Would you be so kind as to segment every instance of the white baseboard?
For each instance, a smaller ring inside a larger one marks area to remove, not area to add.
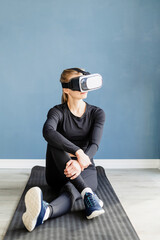
[[[107,169],[139,169],[156,168],[160,169],[160,159],[98,159],[100,160],[95,160],[96,165],[100,165]]]
[[[160,169],[160,159],[96,159],[94,160],[96,165],[97,166],[101,166],[107,169],[132,169],[137,168],[135,169],[156,168]],[[0,159],[0,169],[3,168],[32,168],[32,167],[37,165],[41,166],[45,166],[45,160],[43,159]]]

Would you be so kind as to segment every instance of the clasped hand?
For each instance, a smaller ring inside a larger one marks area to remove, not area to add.
[[[66,176],[66,177],[71,179],[71,180],[76,178],[81,172],[82,171],[86,168],[91,164],[90,158],[86,155],[82,149],[80,149],[74,154],[76,154],[77,160],[71,160],[67,162],[66,167],[64,171],[64,173]]]
[[[79,175],[81,172],[81,167],[77,160],[69,160],[66,165],[66,168],[64,169],[64,173],[66,176],[66,177],[71,179],[72,180],[79,176]]]

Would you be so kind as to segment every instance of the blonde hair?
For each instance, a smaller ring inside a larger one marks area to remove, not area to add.
[[[60,82],[62,83],[66,83],[70,82],[71,78],[80,76],[82,74],[78,72],[75,70],[71,69],[67,69],[63,71],[60,78]],[[64,103],[68,101],[68,94],[67,94],[63,92],[62,91],[61,103]],[[78,68],[81,70],[83,69]]]

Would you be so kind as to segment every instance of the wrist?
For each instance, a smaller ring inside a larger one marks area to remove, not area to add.
[[[80,155],[79,154],[83,152],[83,150],[82,149],[78,149],[75,153],[76,156]]]

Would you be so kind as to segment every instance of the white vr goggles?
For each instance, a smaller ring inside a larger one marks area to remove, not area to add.
[[[84,75],[77,77],[71,79],[70,82],[66,83],[62,83],[62,87],[64,88],[68,88],[74,91],[86,92],[91,91],[98,89],[102,87],[102,77],[101,75],[96,73],[97,74],[91,74],[88,72],[86,72],[78,68],[71,68],[71,69],[81,73]]]

